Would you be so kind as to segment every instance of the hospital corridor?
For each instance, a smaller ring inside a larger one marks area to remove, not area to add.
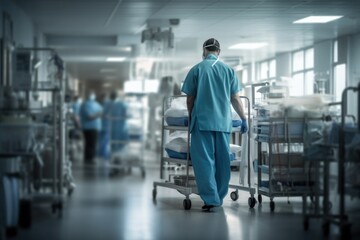
[[[360,2],[352,0],[64,0],[0,0],[0,240],[71,240],[76,239],[105,240],[289,240],[318,239],[341,240],[359,239],[360,232]]]

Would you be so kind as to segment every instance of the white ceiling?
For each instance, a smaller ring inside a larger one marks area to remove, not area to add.
[[[141,49],[141,28],[150,20],[180,18],[180,25],[172,27],[175,37],[175,55],[178,67],[188,65],[200,60],[202,42],[208,38],[213,37],[217,38],[220,42],[222,50],[221,54],[223,58],[241,56],[245,62],[268,58],[279,52],[289,51],[311,45],[315,42],[335,38],[342,35],[360,32],[360,1],[355,0],[199,0],[77,0],[14,0],[33,20],[36,28],[47,35],[49,45],[56,48],[67,62],[71,73],[80,79],[102,79],[106,76],[100,72],[100,68],[114,67],[118,69],[116,76],[123,81],[129,77],[129,63],[104,63],[105,56],[125,56],[129,58],[137,55],[138,51],[130,52],[124,52],[122,47],[133,46],[137,49]],[[343,19],[325,24],[295,25],[293,21],[310,15],[344,15]],[[260,50],[252,51],[228,50],[228,47],[236,43],[253,41],[269,42],[268,46]]]

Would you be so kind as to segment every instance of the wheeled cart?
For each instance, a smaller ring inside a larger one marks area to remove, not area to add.
[[[303,159],[303,144],[304,142],[303,133],[305,122],[305,118],[301,117],[297,118],[293,117],[288,117],[286,109],[283,117],[260,116],[254,117],[254,128],[256,135],[255,139],[258,143],[257,156],[258,154],[258,202],[262,203],[262,196],[266,196],[270,198],[270,210],[274,211],[275,207],[275,203],[273,199],[276,197],[301,197],[309,192],[311,186],[315,183],[308,179],[314,179],[314,171],[309,171]]]
[[[331,225],[338,225],[340,232],[340,239],[351,239],[351,222],[346,207],[345,197],[358,198],[360,197],[360,184],[357,176],[360,162],[360,145],[359,141],[360,129],[359,121],[360,115],[360,97],[359,93],[360,89],[360,84],[356,87],[347,87],[342,94],[342,100],[339,104],[341,105],[341,121],[339,124],[339,129],[332,129],[332,133],[336,133],[336,138],[332,139],[334,141],[325,146],[319,146],[329,150],[333,149],[334,151],[327,154],[323,154],[317,159],[310,159],[308,160],[317,160],[323,162],[323,176],[322,180],[323,190],[323,203],[321,208],[313,214],[309,213],[306,208],[306,202],[304,197],[304,220],[304,229],[308,231],[309,225],[309,220],[312,218],[318,218],[322,219],[322,232],[325,237],[329,235]],[[330,210],[331,206],[329,188],[330,188],[329,165],[332,161],[338,164],[337,191],[339,198],[338,212],[333,214]],[[354,118],[354,126],[345,125],[345,119],[348,115],[348,93],[351,91],[357,93],[357,102],[358,106],[357,113],[357,118]],[[319,147],[315,145],[309,147]]]
[[[230,184],[228,188],[236,189],[230,193],[230,197],[233,201],[237,200],[239,196],[238,191],[241,190],[245,191],[249,191],[250,195],[249,199],[248,200],[249,207],[252,208],[256,205],[256,200],[254,196],[256,191],[254,187],[251,186],[251,162],[250,157],[251,159],[250,152],[250,139],[251,130],[250,121],[248,121],[249,125],[249,131],[248,129],[247,135],[242,135],[244,136],[242,139],[241,146],[242,144],[241,159],[239,173],[239,185]],[[248,115],[250,119],[250,102],[248,98],[246,97],[241,96],[240,98],[246,100],[247,103]],[[244,180],[244,176],[243,176],[245,172],[244,169],[247,164],[247,166],[248,186],[245,185]],[[235,128],[233,128],[233,134],[239,134],[240,130],[241,129]],[[246,163],[244,162],[247,161]]]
[[[162,120],[162,128],[161,135],[162,133],[161,144],[161,150],[160,173],[160,179],[165,179],[164,166],[166,164],[170,164],[185,165],[186,169],[186,174],[168,174],[166,181],[155,181],[153,184],[153,189],[152,194],[153,200],[156,200],[157,192],[157,187],[162,187],[174,189],[185,195],[185,199],[183,201],[183,206],[185,210],[191,209],[191,201],[189,197],[192,194],[199,194],[195,182],[194,175],[190,175],[191,167],[190,156],[189,151],[190,141],[190,137],[189,126],[181,126],[181,124],[174,126],[169,126],[166,122],[165,115],[164,113],[171,107],[173,100],[181,98],[187,98],[184,95],[180,96],[172,96],[164,99],[162,111],[163,115]],[[166,156],[164,150],[166,141],[170,132],[174,132],[175,131],[187,132],[187,148],[186,159],[174,158]],[[182,124],[185,125],[190,125],[188,124]]]

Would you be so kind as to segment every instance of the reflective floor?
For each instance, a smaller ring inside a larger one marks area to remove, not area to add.
[[[302,203],[300,198],[291,198],[289,205],[286,198],[275,198],[276,208],[274,213],[270,212],[269,199],[264,197],[262,205],[257,204],[254,209],[249,209],[247,201],[250,194],[240,191],[240,198],[235,202],[231,200],[229,196],[225,199],[223,207],[211,212],[202,212],[200,208],[203,204],[198,195],[191,195],[192,205],[191,210],[184,210],[183,205],[184,196],[172,189],[158,187],[156,203],[152,198],[153,181],[159,180],[159,168],[156,162],[146,164],[146,177],[142,179],[140,170],[135,168],[129,173],[125,171],[109,179],[108,173],[103,167],[95,166],[85,166],[78,164],[74,166],[74,171],[77,187],[72,196],[66,199],[63,213],[61,218],[51,213],[51,209],[49,205],[34,206],[32,227],[28,229],[21,229],[15,239],[46,239],[50,240],[77,239],[116,239],[135,240],[139,239],[160,240],[169,240],[214,239],[218,240],[235,239],[257,239],[261,240],[270,239],[322,239],[321,220],[311,220],[309,230],[304,232],[301,212]],[[338,228],[332,225],[330,239],[339,239]],[[232,182],[236,183],[238,179],[238,172],[233,172]],[[355,229],[355,236],[360,233]]]

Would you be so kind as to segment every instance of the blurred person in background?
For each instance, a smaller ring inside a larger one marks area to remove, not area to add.
[[[128,106],[115,90],[110,93],[110,99],[111,103],[107,112],[107,116],[110,132],[110,144],[111,154],[122,150],[126,143],[129,138],[128,126],[127,122],[128,110]]]
[[[101,130],[101,119],[103,112],[103,108],[96,100],[96,96],[94,91],[90,91],[85,102],[81,105],[80,112],[80,120],[84,136],[85,144],[84,153],[84,157],[85,163],[91,164],[95,163],[96,151],[97,147],[98,135]]]
[[[110,113],[109,112],[111,108],[113,102],[109,99],[108,94],[105,93],[101,95],[100,102],[101,106],[102,105],[103,109],[103,113],[101,119],[101,130],[99,134],[98,148],[97,150],[98,156],[104,160],[108,160],[110,152],[110,147],[109,143],[110,139],[110,128],[109,121],[108,117]]]

